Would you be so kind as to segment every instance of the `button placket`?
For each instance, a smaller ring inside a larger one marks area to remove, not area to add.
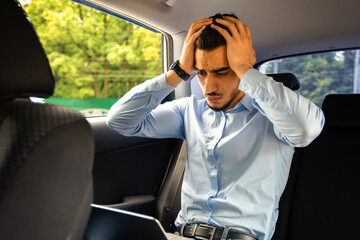
[[[216,158],[215,150],[223,135],[226,124],[226,116],[222,111],[220,116],[219,114],[218,117],[217,127],[214,131],[214,135],[212,140],[208,143],[208,149],[207,147],[208,154],[208,158],[211,168],[210,166],[209,178],[212,190],[214,191],[212,195],[208,200],[210,201],[210,199],[215,198],[219,190],[219,176],[218,161]]]

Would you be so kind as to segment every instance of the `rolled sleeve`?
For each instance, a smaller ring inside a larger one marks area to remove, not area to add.
[[[163,99],[175,89],[166,83],[166,75],[163,74],[145,82],[133,88],[112,106],[107,116],[107,126],[124,135],[141,136],[155,136],[156,132],[159,133],[161,132],[160,126],[156,125],[157,120],[153,117],[158,116],[166,117],[166,114],[163,109],[161,116],[160,114],[152,114],[152,111],[159,106]],[[167,117],[171,118],[175,111],[174,111]]]
[[[276,136],[281,140],[295,147],[304,147],[313,141],[320,133],[323,127],[325,120],[322,110],[309,100],[299,94],[284,86],[282,83],[278,82],[254,69],[249,69],[244,75],[239,84],[239,89],[243,91],[252,98],[252,105],[256,108],[273,123]]]

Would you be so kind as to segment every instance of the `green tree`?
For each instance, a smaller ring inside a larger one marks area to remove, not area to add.
[[[351,50],[345,52],[331,52],[307,55],[285,58],[280,61],[274,62],[270,62],[267,68],[267,73],[272,73],[274,70],[274,64],[278,64],[278,72],[289,72],[295,74],[300,81],[301,87],[298,92],[320,106],[321,106],[322,102],[326,95],[334,93],[348,93],[352,92],[353,64],[354,58],[354,54]]]
[[[133,86],[161,73],[161,35],[146,30],[119,19],[66,0],[33,0],[29,3],[25,4],[24,8],[35,28],[46,51],[52,68],[56,83],[54,97],[71,98],[119,98]]]

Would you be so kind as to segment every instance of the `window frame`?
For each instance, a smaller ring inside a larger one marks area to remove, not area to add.
[[[323,54],[340,52],[351,51],[356,51],[354,50],[360,51],[360,48],[356,47],[352,48],[346,48],[336,49],[334,48],[326,50],[320,51],[316,51],[303,53],[290,55],[282,56],[277,56],[273,58],[267,59],[269,60],[264,60],[256,63],[254,66],[255,69],[260,70],[260,68],[262,65],[272,61],[281,60],[311,55]],[[360,85],[360,78],[356,84],[354,80],[352,81],[353,87],[353,89],[351,93],[345,93],[348,94],[359,94],[360,92],[360,88],[359,86],[357,90],[355,90],[355,85]],[[300,88],[301,90],[301,85],[302,83],[300,79],[299,80],[300,84]],[[360,69],[358,73],[360,77]],[[335,94],[339,94],[341,93],[337,93]]]
[[[173,40],[170,34],[167,33],[153,26],[151,26],[145,23],[135,19],[122,13],[116,12],[103,7],[85,0],[69,0],[71,1],[96,10],[123,20],[143,28],[158,34],[162,34],[161,41],[161,47],[162,69],[163,74],[168,71],[172,62],[174,61],[174,47]],[[173,90],[162,102],[170,101],[175,99],[175,93]]]

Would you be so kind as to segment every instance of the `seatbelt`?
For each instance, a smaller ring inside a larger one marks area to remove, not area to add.
[[[179,189],[182,184],[182,180],[186,164],[187,156],[186,142],[184,141],[183,141],[177,160],[173,169],[172,173],[170,173],[171,179],[165,184],[167,185],[165,189],[168,189],[165,197],[163,206],[164,206],[163,212],[162,215],[162,220],[164,228],[168,231],[173,230],[171,229],[167,229],[167,225],[174,229],[173,223],[171,218],[173,213],[174,205],[176,202],[176,198],[177,192],[181,189]]]

